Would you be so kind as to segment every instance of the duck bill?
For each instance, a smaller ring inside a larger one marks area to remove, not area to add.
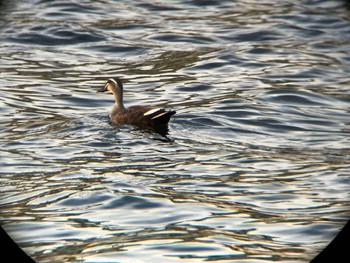
[[[107,90],[106,86],[104,86],[104,87],[97,90],[97,93],[104,92],[108,91]]]

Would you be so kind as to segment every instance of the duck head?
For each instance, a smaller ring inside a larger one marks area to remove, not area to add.
[[[106,83],[104,87],[96,91],[98,92],[102,92],[111,91],[113,93],[121,93],[123,88],[123,86],[121,80],[118,78],[109,78]]]
[[[121,110],[125,109],[123,102],[123,85],[120,79],[118,78],[109,78],[106,83],[104,87],[96,91],[99,92],[104,92],[108,91],[112,92],[113,95],[115,99],[115,103],[113,107],[111,115],[113,112],[117,112]]]

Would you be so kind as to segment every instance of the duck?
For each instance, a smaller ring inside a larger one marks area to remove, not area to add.
[[[167,130],[168,123],[170,119],[176,112],[175,110],[167,110],[163,107],[159,106],[155,106],[137,105],[126,108],[123,102],[123,84],[120,78],[117,77],[113,78],[109,78],[102,89],[97,90],[97,92],[104,92],[111,91],[114,97],[115,102],[109,114],[109,117],[112,124],[123,125],[130,125],[137,126],[141,128],[148,128],[156,130],[165,128]]]

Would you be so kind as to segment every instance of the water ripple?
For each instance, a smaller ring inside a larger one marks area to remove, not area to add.
[[[342,1],[238,1],[136,1],[55,1],[37,0],[4,4],[0,21],[1,40],[0,51],[1,90],[0,107],[3,114],[0,123],[0,182],[1,224],[21,247],[38,262],[55,261],[98,261],[143,262],[146,257],[150,261],[165,262],[206,261],[307,262],[325,246],[341,227],[348,215],[349,157],[349,61],[349,17]],[[178,111],[169,125],[169,133],[165,136],[126,125],[111,125],[107,116],[114,100],[110,94],[95,94],[108,77],[123,77],[125,104],[161,104]]]

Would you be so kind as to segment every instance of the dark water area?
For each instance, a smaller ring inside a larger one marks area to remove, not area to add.
[[[0,128],[0,221],[2,226],[24,251],[37,262],[201,262],[308,262],[330,242],[349,218],[350,120],[350,11],[346,1],[301,0],[271,1],[246,0],[236,1],[140,1],[67,1],[23,0],[0,4],[0,109],[1,113]],[[114,101],[112,95],[95,93],[109,77],[121,77],[125,82],[125,104],[164,105],[178,111],[170,123],[167,137],[130,126],[111,126],[107,115]]]

